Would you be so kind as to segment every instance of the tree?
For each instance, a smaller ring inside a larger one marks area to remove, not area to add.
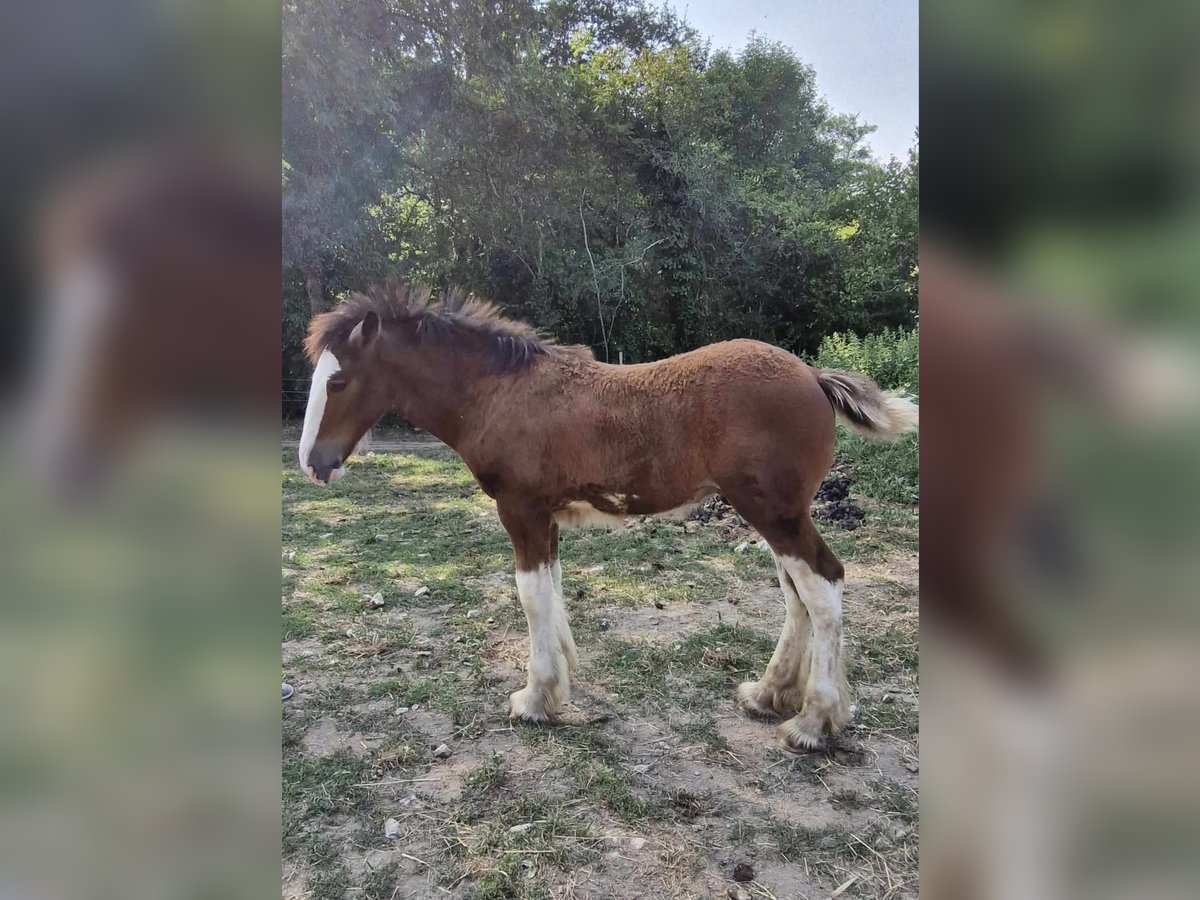
[[[290,332],[315,308],[312,272],[319,278],[319,300],[394,272],[438,287],[459,282],[560,338],[590,344],[601,358],[651,359],[735,335],[757,337],[798,351],[813,352],[824,334],[849,328],[868,332],[915,318],[916,158],[882,167],[870,160],[861,142],[870,127],[830,110],[817,93],[814,73],[783,46],[753,39],[741,53],[713,52],[669,11],[629,0],[459,0],[369,0],[346,7],[328,0],[294,0],[285,10],[285,204]]]

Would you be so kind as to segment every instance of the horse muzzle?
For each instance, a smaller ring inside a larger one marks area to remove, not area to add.
[[[336,449],[317,445],[311,452],[306,465],[302,462],[302,467],[311,482],[319,486],[327,486],[340,479],[344,473],[343,461],[340,452]]]

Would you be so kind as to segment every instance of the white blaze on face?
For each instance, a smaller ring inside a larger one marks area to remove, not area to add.
[[[309,462],[309,458],[319,432],[327,399],[327,384],[329,379],[340,371],[340,364],[332,352],[326,349],[321,354],[314,369],[299,448],[299,460],[301,468],[312,482],[319,484]],[[342,469],[337,469],[329,475],[331,483],[342,475]]]
[[[111,277],[101,264],[85,261],[77,261],[62,268],[55,276],[41,314],[39,345],[35,363],[36,371],[30,398],[31,434],[36,458],[41,458],[57,449],[63,449],[76,437],[75,428],[81,418],[87,384],[94,377],[98,351],[113,310],[115,292]]]

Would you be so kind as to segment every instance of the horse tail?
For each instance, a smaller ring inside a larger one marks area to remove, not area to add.
[[[829,369],[815,369],[818,382],[839,417],[852,429],[870,438],[891,440],[918,428],[919,408],[910,398],[893,392],[885,392],[870,378],[854,372]]]

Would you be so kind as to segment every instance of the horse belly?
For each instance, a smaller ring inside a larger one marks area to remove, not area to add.
[[[568,501],[553,515],[559,526],[568,528],[597,526],[614,527],[621,525],[628,516],[650,516],[673,519],[683,519],[706,498],[717,492],[716,484],[705,481],[686,493],[675,492],[653,495],[600,490],[587,492],[583,498]]]

